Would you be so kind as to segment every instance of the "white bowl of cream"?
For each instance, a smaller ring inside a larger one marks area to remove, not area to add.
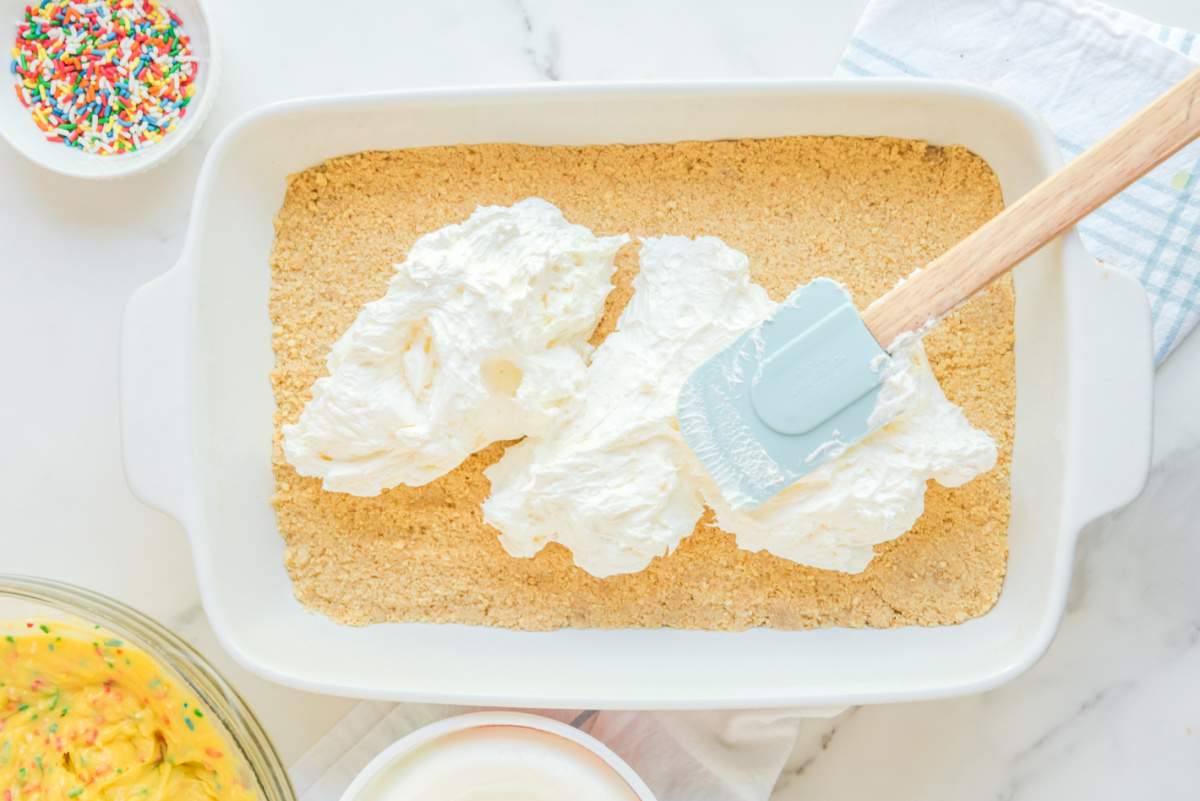
[[[569,725],[535,715],[511,712],[478,712],[446,719],[415,730],[383,751],[356,777],[340,801],[560,801],[567,796],[574,801],[655,801],[654,795],[638,775],[617,755],[593,737]]]

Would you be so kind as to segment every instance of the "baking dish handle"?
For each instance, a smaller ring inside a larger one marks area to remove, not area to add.
[[[1074,426],[1069,463],[1074,467],[1068,483],[1073,520],[1077,528],[1132,501],[1142,490],[1149,470],[1152,448],[1153,382],[1153,342],[1150,309],[1144,289],[1134,277],[1096,261],[1073,235],[1067,241],[1067,302],[1072,336],[1083,340],[1089,356],[1072,360],[1066,367],[1070,373],[1069,418]]]
[[[184,289],[180,264],[136,290],[127,302],[122,325],[119,374],[120,409],[125,476],[137,499],[180,520],[184,521],[186,472],[191,463],[190,415],[187,407],[190,359],[188,337],[195,320],[194,300]]]

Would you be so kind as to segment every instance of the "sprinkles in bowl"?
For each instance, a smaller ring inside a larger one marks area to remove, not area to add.
[[[116,155],[137,151],[164,139],[182,120],[193,97],[198,66],[178,15],[156,0],[97,0],[88,3],[69,0],[46,0],[28,7],[18,25],[9,69],[16,79],[15,94],[50,141],[99,155]]]

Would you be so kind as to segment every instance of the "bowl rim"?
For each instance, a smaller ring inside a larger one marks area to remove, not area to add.
[[[95,172],[73,168],[43,155],[41,150],[27,147],[10,134],[8,126],[0,123],[0,138],[24,158],[40,167],[59,175],[91,181],[105,181],[140,174],[166,162],[194,138],[206,119],[214,101],[214,96],[220,82],[221,64],[220,36],[215,32],[206,5],[207,0],[190,0],[203,27],[203,37],[208,48],[207,71],[203,86],[197,88],[196,102],[189,106],[189,115],[180,126],[146,151],[149,155],[129,160],[118,157],[104,160],[105,169]],[[12,95],[5,89],[6,102],[12,101]],[[171,0],[162,0],[164,6],[168,6]],[[5,78],[11,77],[5,69]]]
[[[263,801],[295,801],[296,796],[288,773],[268,734],[245,700],[221,673],[188,642],[149,616],[121,602],[87,588],[51,579],[32,576],[0,573],[0,596],[49,606],[125,635],[154,659],[176,675],[214,714],[241,755],[257,784],[256,795]]]
[[[401,759],[419,748],[449,735],[469,730],[493,727],[513,727],[530,729],[554,735],[583,747],[601,760],[621,778],[640,801],[656,801],[656,797],[640,776],[627,762],[594,736],[574,726],[536,714],[513,711],[481,711],[452,716],[420,727],[401,737],[378,754],[360,771],[340,797],[340,801],[359,801],[359,797],[374,779]]]

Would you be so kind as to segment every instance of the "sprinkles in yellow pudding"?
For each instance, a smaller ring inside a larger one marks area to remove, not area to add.
[[[57,801],[61,799],[117,801],[250,801],[256,794],[244,784],[230,743],[191,693],[163,671],[148,654],[100,631],[86,632],[65,626],[27,624],[28,633],[0,639],[0,801]]]

